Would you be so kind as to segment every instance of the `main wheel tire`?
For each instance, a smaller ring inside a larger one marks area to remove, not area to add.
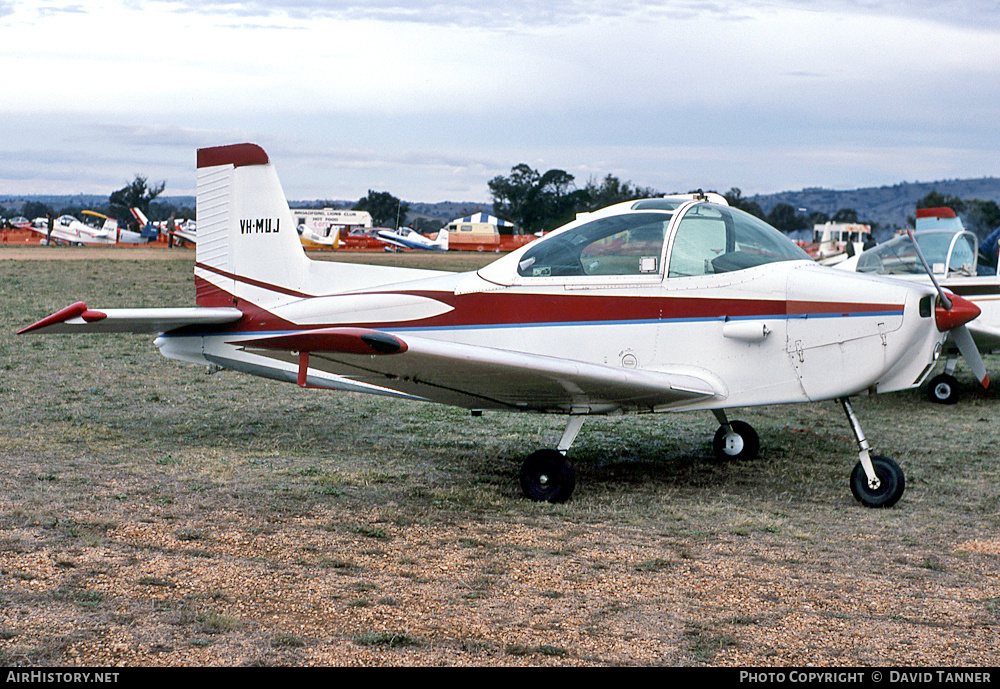
[[[892,507],[903,495],[905,488],[905,474],[895,461],[888,457],[875,455],[870,458],[879,484],[873,488],[869,483],[863,467],[859,460],[852,472],[850,482],[852,493],[857,500],[867,507],[880,508]]]
[[[720,460],[747,460],[754,459],[758,456],[760,447],[759,437],[755,430],[748,423],[740,421],[732,421],[730,424],[731,432],[727,433],[725,426],[720,426],[713,440],[713,451],[716,458]]]
[[[939,374],[931,379],[928,384],[927,391],[927,396],[929,401],[942,404],[953,404],[957,402],[958,398],[958,382],[956,378],[948,374]]]
[[[552,503],[562,503],[569,499],[575,489],[575,473],[572,466],[560,452],[550,449],[543,449],[532,454],[523,462],[520,472],[520,483],[525,496],[534,501],[546,501]]]

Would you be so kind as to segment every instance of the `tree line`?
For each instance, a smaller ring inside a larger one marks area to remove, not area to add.
[[[857,223],[873,225],[873,223],[860,218],[856,210],[852,209],[840,209],[832,215],[823,212],[815,211],[805,212],[788,203],[778,203],[769,212],[765,213],[759,204],[743,197],[740,188],[733,188],[723,195],[729,204],[764,220],[777,229],[786,233],[802,230],[812,230],[815,225],[829,222],[840,223]]]
[[[747,211],[763,219],[776,228],[786,233],[799,230],[812,229],[814,225],[828,222],[841,223],[857,223],[871,225],[873,232],[880,230],[879,223],[863,218],[853,209],[842,209],[831,215],[820,212],[803,213],[790,204],[782,203],[775,205],[768,213],[764,213],[759,205],[742,197],[739,189],[733,189],[725,195],[729,204]],[[993,200],[965,199],[932,191],[916,202],[916,209],[944,207],[950,208],[962,217],[964,227],[982,239],[993,230],[1000,226],[1000,206]],[[915,215],[907,217],[908,225],[912,228],[915,224]]]
[[[592,211],[620,202],[664,195],[653,188],[639,186],[610,174],[600,179],[590,178],[582,188],[577,186],[573,175],[559,168],[542,173],[523,162],[512,167],[510,175],[498,175],[488,182],[494,215],[515,224],[515,232],[526,234],[552,230],[574,219],[578,213]],[[152,221],[195,217],[195,209],[156,201],[165,189],[165,182],[151,185],[146,177],[137,174],[132,182],[111,194],[105,207],[89,208],[116,219],[123,228],[135,224],[129,208],[138,207]],[[787,203],[779,203],[766,212],[755,202],[743,196],[740,188],[734,187],[722,194],[729,204],[758,217],[784,233],[812,229],[814,225],[828,222],[869,224],[876,231],[879,225],[860,217],[854,209],[840,209],[832,215],[817,211],[805,212]],[[949,207],[962,216],[966,228],[982,237],[1000,225],[1000,207],[996,202],[946,196],[933,190],[917,203],[917,208]],[[410,204],[385,191],[369,190],[367,195],[349,208],[370,212],[375,227],[398,227],[407,224]],[[56,211],[42,203],[30,200],[19,213],[31,218],[65,214],[78,215],[84,208],[68,207]],[[438,230],[445,223],[420,217],[410,224],[418,231],[428,233]],[[313,206],[344,206],[328,201],[317,201]],[[0,214],[7,217],[18,214],[12,209],[0,209]]]
[[[79,217],[83,210],[91,210],[117,220],[119,227],[130,227],[138,224],[131,212],[130,208],[139,208],[148,219],[157,222],[173,217],[177,219],[195,219],[196,212],[194,208],[154,201],[166,189],[166,182],[150,185],[146,176],[136,175],[135,179],[124,187],[111,193],[106,204],[88,207],[68,206],[56,209],[40,201],[28,201],[19,209],[0,209],[0,214],[8,218],[17,215],[22,215],[30,220],[41,217],[68,215]]]
[[[522,163],[513,167],[510,175],[494,177],[488,184],[493,200],[494,214],[516,224],[521,232],[530,233],[554,229],[573,219],[577,213],[591,211],[619,202],[664,195],[655,189],[637,186],[609,174],[599,181],[590,179],[583,188],[577,188],[573,176],[563,170],[555,169],[542,173]],[[784,233],[812,229],[815,225],[829,222],[867,224],[875,231],[880,229],[878,223],[862,217],[855,209],[843,208],[832,214],[816,211],[805,211],[787,203],[779,203],[766,212],[759,204],[743,196],[740,188],[734,187],[722,194],[730,205],[756,216]],[[1000,206],[995,202],[946,196],[934,191],[917,203],[917,208],[948,206],[962,216],[965,227],[982,238],[1000,225]],[[912,227],[915,219],[911,216],[909,223]]]
[[[510,175],[494,177],[488,184],[493,200],[494,214],[516,224],[524,234],[551,230],[573,219],[577,213],[592,211],[616,203],[643,198],[662,196],[661,192],[652,188],[638,186],[610,174],[599,180],[591,179],[581,188],[576,187],[574,177],[565,171],[556,169],[542,173],[523,163],[513,167]],[[830,221],[848,223],[861,222],[853,209],[842,209],[832,216],[819,212],[803,213],[789,204],[778,204],[767,213],[755,202],[744,197],[740,189],[735,187],[722,194],[729,204],[762,219],[783,232],[805,229]]]
[[[624,182],[609,173],[601,182],[591,178],[582,189],[576,187],[574,176],[563,170],[555,169],[542,173],[523,163],[513,167],[509,176],[497,176],[488,182],[493,201],[494,215],[514,223],[519,233],[527,234],[550,230],[574,219],[577,213],[592,211],[618,202],[661,195],[653,189],[635,186],[630,182]]]

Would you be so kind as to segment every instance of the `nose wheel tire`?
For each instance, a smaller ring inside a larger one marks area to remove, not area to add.
[[[726,426],[720,426],[713,440],[713,451],[717,460],[746,460],[755,459],[759,453],[760,443],[758,434],[748,423],[740,421],[732,421],[729,426],[731,430],[727,432]]]
[[[551,449],[543,449],[532,454],[523,462],[520,472],[520,483],[525,496],[533,501],[546,501],[552,503],[562,503],[569,499],[575,487],[575,473],[571,465],[559,451]]]
[[[958,398],[958,383],[955,377],[948,374],[939,374],[931,379],[928,384],[927,391],[928,399],[932,402],[944,404],[953,404],[957,402]]]
[[[870,458],[876,475],[875,481],[869,482],[861,462],[857,463],[852,472],[850,482],[852,493],[857,500],[867,507],[879,508],[892,507],[901,497],[905,489],[905,476],[902,470],[896,462],[888,457],[875,455]]]

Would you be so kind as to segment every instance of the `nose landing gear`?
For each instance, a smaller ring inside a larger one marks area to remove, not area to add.
[[[853,496],[865,506],[876,508],[893,506],[901,497],[905,489],[905,475],[897,463],[889,457],[879,455],[871,456],[869,452],[870,448],[848,398],[841,398],[841,402],[859,446],[859,461],[851,473],[850,484]]]

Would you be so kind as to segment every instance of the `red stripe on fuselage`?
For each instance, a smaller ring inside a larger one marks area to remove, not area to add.
[[[756,299],[736,299],[703,297],[576,295],[533,293],[476,293],[457,296],[451,293],[406,292],[433,299],[454,307],[451,312],[417,322],[405,323],[405,327],[447,327],[544,324],[680,320],[799,316],[813,314],[818,315],[899,312],[903,311],[903,305],[871,303],[815,302]],[[390,324],[382,327],[399,327],[404,324]],[[377,323],[365,327],[380,327]]]
[[[195,275],[194,279],[196,295],[196,305],[200,307],[232,307],[236,299],[233,295],[201,277]]]
[[[196,291],[196,305],[201,306],[231,306],[236,298],[221,288],[195,275]],[[314,296],[231,273],[197,262],[195,267],[217,274],[222,277],[263,289],[288,296],[303,298]]]
[[[414,292],[409,294],[435,299],[453,307],[453,311],[406,325],[410,327],[448,327],[558,323],[646,321],[692,318],[721,318],[727,316],[763,316],[784,314],[784,303],[776,300],[746,300],[656,296],[573,295],[536,293],[477,293],[462,295],[439,293]]]
[[[904,310],[902,305],[859,303],[804,301],[797,301],[791,300],[787,302],[786,315],[807,315],[812,314],[821,315],[839,314],[846,315],[852,313],[899,311]]]
[[[287,321],[243,299],[238,300],[224,290],[201,278],[197,278],[199,306],[237,306],[249,316],[225,331],[307,330],[348,325],[355,327],[388,330],[406,328],[452,328],[551,324],[600,323],[612,324],[621,322],[770,317],[901,312],[904,306],[895,304],[834,302],[663,296],[625,296],[530,293],[519,292],[455,294],[451,292],[409,291],[400,293],[436,300],[453,308],[447,313],[417,320],[388,322],[373,321],[344,323],[332,321],[301,326]],[[306,298],[310,296],[290,290],[278,288],[202,266],[218,274],[286,295]]]

